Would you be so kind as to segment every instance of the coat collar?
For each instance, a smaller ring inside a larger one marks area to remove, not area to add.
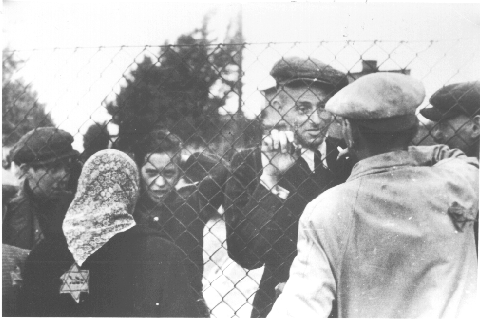
[[[422,155],[414,155],[417,153],[423,154],[416,149],[415,151],[410,148],[407,150],[400,150],[373,156],[362,160],[356,163],[352,170],[351,174],[347,181],[349,181],[368,175],[385,172],[397,169],[400,167],[413,166],[417,166],[421,165],[420,160]],[[429,152],[425,151],[424,154]]]

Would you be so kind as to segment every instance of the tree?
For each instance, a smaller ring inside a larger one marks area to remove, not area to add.
[[[54,126],[51,117],[45,113],[45,105],[38,102],[38,97],[37,92],[32,89],[31,84],[26,84],[24,80],[20,78],[16,78],[14,75],[24,61],[14,59],[14,53],[6,49],[3,50],[2,71],[2,144],[5,146],[11,146],[17,142],[23,135],[34,128],[46,126]]]
[[[241,85],[239,72],[240,54],[242,40],[238,33],[229,39],[218,45],[213,44],[216,40],[210,40],[208,30],[208,17],[206,17],[202,27],[188,34],[180,36],[177,40],[176,45],[165,45],[159,50],[157,62],[147,56],[127,77],[127,85],[122,88],[115,101],[107,104],[107,109],[112,116],[112,121],[119,124],[119,131],[118,146],[121,150],[130,151],[131,147],[136,146],[147,133],[156,127],[166,128],[178,135],[185,141],[197,134],[208,142],[219,132],[220,125],[218,110],[225,102],[229,95],[238,95]]]

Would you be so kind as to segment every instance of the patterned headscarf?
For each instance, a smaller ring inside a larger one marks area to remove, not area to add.
[[[132,215],[139,192],[139,175],[137,167],[133,160],[126,154],[117,150],[108,149],[97,152],[88,159],[84,166],[80,177],[77,191],[63,222],[63,229],[69,249],[78,265],[81,266],[87,258],[99,249],[115,235],[136,225]]]

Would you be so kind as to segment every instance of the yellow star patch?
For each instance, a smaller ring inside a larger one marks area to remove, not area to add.
[[[89,270],[80,270],[80,267],[75,263],[73,263],[69,270],[63,274],[60,278],[62,281],[62,285],[60,288],[60,294],[66,293],[70,294],[74,300],[78,303],[80,302],[80,293],[83,292],[89,293]]]

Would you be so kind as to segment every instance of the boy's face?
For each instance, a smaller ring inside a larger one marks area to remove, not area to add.
[[[142,182],[145,191],[151,200],[159,202],[163,201],[167,194],[174,189],[180,177],[180,169],[178,165],[175,161],[176,155],[169,153],[155,153],[147,155],[145,162],[141,169]]]
[[[62,197],[67,192],[67,188],[70,177],[70,167],[68,161],[60,161],[35,168],[30,166],[26,166],[26,178],[28,178],[29,185],[35,196],[50,199],[56,199]]]

